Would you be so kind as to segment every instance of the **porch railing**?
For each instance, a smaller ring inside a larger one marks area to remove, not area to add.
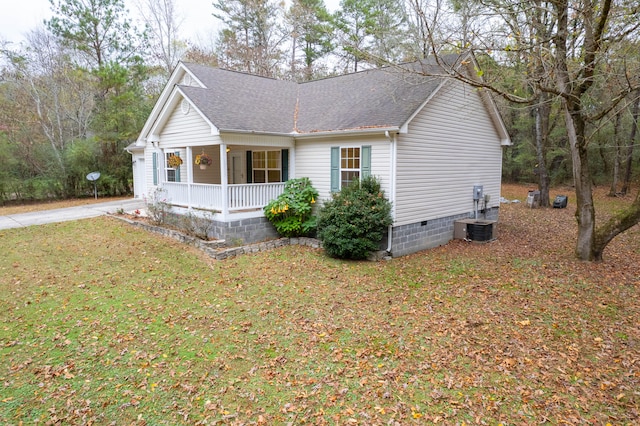
[[[236,184],[228,186],[228,202],[229,210],[258,209],[263,207],[282,193],[284,189],[284,183],[267,183],[263,184]]]
[[[193,183],[171,182],[164,182],[162,186],[166,191],[167,200],[172,204],[195,208],[217,210],[222,211],[224,207],[223,202],[223,185]],[[226,193],[228,211],[234,211],[260,209],[273,199],[277,198],[284,190],[284,183],[267,183],[265,184],[244,184],[228,185]]]

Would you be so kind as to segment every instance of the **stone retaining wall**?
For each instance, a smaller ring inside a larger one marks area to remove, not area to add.
[[[205,241],[195,237],[190,236],[176,230],[154,225],[144,222],[132,220],[122,216],[112,215],[111,216],[124,221],[132,225],[176,240],[182,243],[191,245],[200,249],[216,260],[222,260],[244,254],[260,252],[269,250],[280,247],[291,245],[295,245],[306,246],[314,248],[322,248],[322,244],[318,239],[302,237],[294,238],[279,238],[261,242],[235,247],[228,247],[226,240],[219,240]]]

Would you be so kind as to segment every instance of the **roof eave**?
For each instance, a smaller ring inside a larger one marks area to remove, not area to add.
[[[260,135],[269,136],[290,137],[296,137],[296,133],[292,132],[279,132],[265,131],[251,130],[229,129],[218,129],[219,135],[223,136],[226,134],[243,134]]]
[[[354,129],[334,130],[291,134],[297,139],[305,139],[324,138],[334,136],[342,136],[340,135],[349,136],[365,135],[378,134],[384,134],[388,132],[396,133],[402,130],[397,126],[386,126],[382,127],[360,128]]]

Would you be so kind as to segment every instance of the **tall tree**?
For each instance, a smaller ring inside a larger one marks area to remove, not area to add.
[[[128,189],[131,176],[130,158],[124,151],[124,147],[133,140],[143,123],[141,116],[147,112],[150,99],[143,95],[143,83],[148,79],[148,67],[142,64],[142,59],[145,52],[142,48],[142,42],[147,36],[137,31],[126,17],[128,12],[124,6],[124,0],[50,0],[54,15],[46,24],[52,33],[60,39],[63,45],[73,50],[77,73],[86,73],[96,80],[94,95],[95,103],[91,125],[91,130],[99,149],[94,150],[100,153],[100,161],[103,167],[103,181],[114,182],[111,193],[122,193]]]
[[[53,183],[50,188],[57,188],[49,192],[58,196],[78,195],[73,192],[74,185],[70,183],[68,165],[66,155],[71,146],[89,135],[93,114],[96,79],[87,73],[77,70],[71,60],[73,52],[64,46],[49,32],[43,28],[38,28],[28,34],[26,48],[21,53],[10,56],[11,71],[6,75],[11,76],[7,85],[5,95],[12,101],[6,108],[4,117],[0,119],[8,128],[7,137],[13,146],[13,152],[21,158],[24,166],[19,169],[17,175],[23,177],[25,181],[36,176],[43,181]]]
[[[60,45],[57,39],[44,29],[37,29],[28,34],[29,49],[23,60],[14,62],[17,73],[21,75],[20,81],[29,95],[36,120],[50,146],[52,154],[56,160],[62,174],[64,174],[63,154],[66,146],[74,141],[85,138],[88,132],[94,105],[93,81],[84,74],[76,71],[70,60],[70,52]]]
[[[640,192],[629,208],[598,228],[596,226],[590,165],[588,124],[596,122],[608,114],[630,93],[640,88],[640,78],[636,69],[630,68],[624,60],[613,54],[622,43],[632,43],[640,26],[640,7],[635,0],[552,0],[529,3],[512,0],[498,0],[487,3],[488,11],[498,19],[505,19],[507,26],[512,22],[518,22],[533,15],[535,9],[542,7],[551,13],[543,28],[545,33],[539,33],[535,44],[527,46],[521,43],[517,48],[543,71],[543,76],[535,74],[530,80],[534,91],[533,95],[517,95],[495,85],[468,76],[452,69],[451,75],[479,87],[485,87],[511,100],[530,103],[541,91],[559,98],[570,148],[577,203],[576,215],[578,230],[575,252],[578,258],[584,260],[601,260],[604,248],[617,235],[640,221]],[[502,47],[502,54],[509,45],[509,39],[517,39],[520,35],[512,31],[502,46],[496,46],[493,41],[482,43],[481,48],[486,49],[488,45],[494,52]],[[611,84],[606,97],[599,96],[598,87],[604,80]],[[546,49],[538,49],[541,40],[548,40],[550,46]],[[606,72],[610,75],[605,78],[598,78]]]
[[[291,47],[290,77],[297,80],[309,80],[316,76],[318,71],[316,66],[318,61],[333,51],[334,45],[333,27],[330,13],[327,10],[323,0],[294,0],[285,15],[288,31],[290,35]],[[302,63],[301,70],[298,69],[298,63]]]
[[[175,5],[174,0],[137,0],[137,7],[145,22],[149,38],[149,48],[153,60],[158,62],[164,68],[164,75],[168,77],[179,60],[184,55],[188,48],[187,42],[180,39],[179,31],[184,18],[180,17]]]
[[[125,63],[139,60],[139,53],[144,35],[139,33],[126,18],[128,12],[124,5],[124,0],[49,0],[54,16],[46,22],[49,29],[69,46],[84,54],[87,68],[91,69],[98,68],[110,62]]]
[[[640,6],[622,1],[616,4],[613,0],[586,1],[582,3],[566,0],[555,0],[550,3],[557,18],[555,32],[552,37],[555,50],[555,85],[546,90],[554,90],[561,97],[566,127],[572,155],[574,181],[576,186],[578,234],[576,253],[581,260],[601,260],[604,248],[614,237],[640,221],[640,191],[631,207],[596,230],[595,213],[592,191],[592,181],[589,168],[589,141],[586,131],[587,124],[609,112],[629,93],[640,87],[638,78],[627,80],[629,84],[615,89],[610,100],[593,114],[589,107],[589,96],[596,82],[596,76],[602,72],[607,51],[613,47],[609,40],[618,40],[626,38],[640,27]],[[628,21],[624,18],[617,22],[611,22],[619,13],[630,12],[632,20]],[[573,50],[576,46],[579,52]]]
[[[221,65],[241,71],[272,77],[277,75],[283,58],[282,45],[285,38],[282,30],[276,25],[283,9],[271,0],[218,0],[214,5],[216,11],[213,15],[223,23],[224,27],[220,32],[218,54]]]
[[[405,40],[404,36],[406,29],[406,17],[401,3],[393,0],[341,0],[340,9],[335,13],[334,20],[339,33],[341,49],[344,53],[343,58],[345,70],[357,72],[363,62],[376,65],[397,61],[402,58],[404,51],[403,45]]]

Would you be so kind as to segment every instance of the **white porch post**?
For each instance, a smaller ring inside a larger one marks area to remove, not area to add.
[[[166,159],[164,149],[160,148],[158,143],[157,149],[158,155],[158,159],[157,164],[159,169],[158,172],[158,181],[160,188],[164,182],[166,182]]]
[[[228,196],[228,185],[227,158],[227,154],[226,150],[227,146],[225,143],[220,143],[220,171],[221,175],[222,197],[222,217],[225,221],[229,213]]]
[[[297,178],[296,172],[295,149],[293,148],[289,148],[289,179],[292,179]]]
[[[188,208],[191,209],[192,207],[192,194],[193,172],[193,164],[192,147],[186,147],[187,179],[187,190]]]

